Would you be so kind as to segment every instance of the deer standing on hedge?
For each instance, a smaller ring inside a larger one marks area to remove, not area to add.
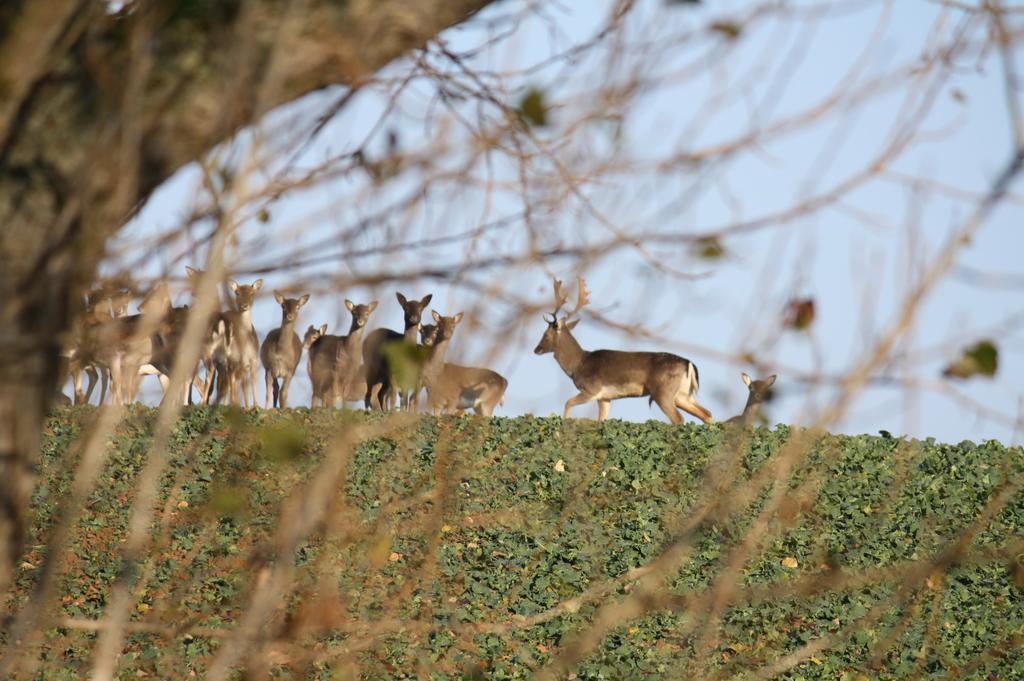
[[[193,375],[192,383],[200,393],[200,403],[209,404],[211,400],[214,386],[216,367],[216,358],[222,350],[226,332],[226,323],[223,319],[218,296],[217,312],[210,317],[209,325],[201,346],[199,359],[205,370],[205,376],[201,382],[198,378],[198,363]],[[186,265],[186,271],[194,300],[196,299],[199,283],[205,272]],[[188,403],[192,403],[191,384],[188,390]]]
[[[457,326],[463,318],[463,311],[451,316],[442,316],[435,310],[432,315],[437,327],[433,335],[432,345],[424,348],[426,357],[421,367],[419,376],[429,395],[433,390],[436,394],[441,387],[445,364],[444,360],[451,339]],[[430,408],[435,413],[439,413],[441,408],[436,401]]]
[[[744,372],[741,376],[749,391],[748,398],[742,413],[727,420],[725,424],[740,424],[745,427],[755,425],[757,421],[762,403],[767,399],[771,387],[776,379],[776,374],[771,375],[764,379],[752,380],[749,375]]]
[[[85,296],[85,311],[73,324],[70,345],[64,352],[67,363],[67,368],[73,383],[74,393],[74,404],[84,404],[88,403],[97,381],[100,380],[100,390],[99,403],[103,404],[106,400],[109,377],[109,367],[100,362],[98,356],[99,347],[91,347],[97,339],[95,332],[96,328],[104,324],[109,324],[113,319],[126,316],[132,292],[127,288],[119,288],[112,291],[105,284]],[[88,377],[88,388],[82,389],[82,373]]]
[[[370,315],[378,305],[377,300],[367,304],[356,304],[346,298],[345,305],[353,316],[349,332],[347,336],[326,335],[326,324],[318,330],[311,326],[306,333],[306,339],[309,343],[308,369],[313,390],[311,406],[336,406],[337,400],[361,399],[365,393],[355,394],[355,388],[361,385],[362,369],[360,362],[363,346],[363,335]]]
[[[471,367],[444,362],[440,372],[426,385],[428,410],[461,415],[467,409],[472,408],[478,415],[491,416],[498,405],[502,403],[509,381],[492,369]],[[435,345],[439,334],[439,325],[429,324],[421,327],[421,345],[428,347]]]
[[[404,333],[385,328],[376,329],[367,336],[362,347],[362,353],[366,384],[364,403],[367,410],[373,407],[383,410],[388,402],[394,402],[394,394],[397,390],[400,394],[402,408],[414,410],[418,399],[418,389],[420,385],[420,370],[419,359],[416,355],[417,339],[422,314],[432,298],[432,293],[419,300],[407,300],[403,294],[395,293],[404,313]]]
[[[554,280],[554,311],[544,317],[548,326],[534,352],[538,355],[553,353],[560,367],[572,380],[580,392],[565,403],[563,418],[568,418],[572,406],[598,401],[598,421],[608,419],[612,400],[628,397],[649,396],[675,425],[683,422],[677,407],[707,423],[712,419],[712,414],[694,399],[699,388],[699,376],[696,366],[688,360],[673,354],[661,352],[631,352],[611,350],[585,351],[571,334],[580,319],[569,320],[590,302],[583,278],[578,277],[579,289],[577,304],[571,312],[563,317],[557,317],[569,298],[561,292],[561,281]]]
[[[217,402],[227,393],[231,403],[253,408],[257,408],[256,387],[260,348],[258,336],[252,322],[252,309],[256,294],[264,284],[261,277],[250,285],[241,285],[229,279],[229,286],[234,295],[237,309],[222,313],[215,329],[224,336],[224,341],[216,348],[215,357],[218,389]],[[241,400],[237,393],[241,387]]]
[[[306,293],[299,298],[286,298],[278,291],[274,291],[274,297],[282,309],[282,321],[280,327],[269,332],[260,349],[260,358],[264,367],[266,388],[265,408],[286,408],[289,388],[300,359],[303,345],[294,329],[300,309],[308,302],[310,295]]]

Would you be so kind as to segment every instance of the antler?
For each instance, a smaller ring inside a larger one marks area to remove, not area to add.
[[[586,284],[584,278],[580,276],[577,276],[578,286],[578,296],[576,306],[567,316],[567,318],[575,315],[584,307],[590,303],[590,293],[586,288]]]
[[[562,292],[562,281],[555,279],[553,280],[554,296],[554,310],[551,312],[552,322],[556,319],[559,312],[568,300],[568,295],[564,295]]]

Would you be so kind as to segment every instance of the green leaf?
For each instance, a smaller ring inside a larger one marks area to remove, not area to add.
[[[546,126],[548,122],[548,108],[545,102],[545,96],[542,90],[535,88],[530,88],[523,96],[520,101],[517,112],[524,125],[540,127]]]
[[[709,25],[709,31],[723,35],[726,38],[730,40],[735,40],[740,36],[742,29],[740,25],[734,22],[728,21],[716,21]]]
[[[717,236],[707,236],[699,239],[695,242],[692,248],[692,253],[698,257],[708,259],[717,259],[723,257],[727,251]]]
[[[977,375],[991,377],[995,375],[998,368],[998,347],[990,340],[983,340],[963,350],[961,357],[947,366],[943,372],[944,376],[954,378],[967,378]]]

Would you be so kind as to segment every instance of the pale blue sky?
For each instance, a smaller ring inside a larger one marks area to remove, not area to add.
[[[804,110],[834,93],[849,93],[917,56],[934,28],[948,37],[964,18],[928,2],[845,2],[843,12],[819,20],[754,23],[737,47],[707,36],[706,25],[750,3],[714,3],[716,9],[675,7],[649,0],[632,16],[623,41],[649,40],[653,44],[613,58],[601,47],[569,66],[558,63],[502,85],[514,99],[524,84],[542,87],[554,105],[552,130],[539,132],[542,140],[555,141],[562,125],[593,109],[595,93],[603,86],[633,80],[631,71],[642,67],[647,88],[624,113],[624,124],[595,121],[552,157],[601,179],[580,187],[592,210],[570,201],[555,214],[535,215],[538,243],[575,245],[607,239],[611,226],[629,233],[698,234],[772,214],[832,188],[872,161],[925,99],[903,80],[866,104],[845,104],[824,120],[767,139],[755,149],[715,163],[651,170],[650,161],[720,145]],[[595,311],[618,323],[645,322],[658,338],[634,339],[584,317],[575,334],[585,348],[660,349],[684,355],[699,365],[702,381],[701,401],[720,419],[738,413],[746,394],[738,374],[750,366],[721,360],[722,353],[754,352],[763,363],[779,367],[779,398],[770,408],[773,421],[808,422],[832,393],[791,379],[787,372],[842,374],[891,322],[910,275],[932,256],[973,205],[922,187],[915,192],[896,180],[896,173],[917,176],[965,191],[984,192],[1010,155],[1010,136],[1001,76],[996,55],[985,55],[931,87],[924,127],[929,137],[888,165],[889,176],[865,181],[839,204],[726,240],[727,258],[715,261],[695,259],[684,245],[653,246],[651,255],[676,270],[708,275],[691,281],[653,270],[634,252],[623,250],[586,268]],[[903,350],[930,349],[927,359],[903,374],[942,388],[941,368],[962,345],[990,336],[1002,350],[998,376],[949,384],[1000,416],[983,417],[932,388],[915,392],[913,400],[894,388],[870,387],[836,429],[853,433],[883,430],[948,440],[993,438],[1020,443],[1012,421],[1024,407],[1024,334],[1019,323],[1007,332],[993,328],[1009,317],[1024,315],[1024,287],[981,288],[962,277],[953,277],[928,298]],[[450,359],[473,364],[497,341],[504,349],[490,364],[511,380],[502,415],[558,413],[575,389],[550,357],[531,354],[544,328],[540,318],[507,327],[508,308],[481,300],[473,288],[431,280],[312,296],[300,323],[348,327],[343,298],[382,301],[370,326],[401,327],[395,288],[413,297],[434,292],[433,308],[447,314],[464,308],[479,328],[459,330]],[[275,254],[311,243],[328,255],[330,240],[419,184],[425,174],[414,171],[373,190],[361,175],[328,180],[271,205],[269,223],[248,223],[233,263],[239,270],[272,262]],[[514,167],[497,157],[489,169],[476,163],[471,175],[496,185],[490,193],[471,183],[438,182],[435,192],[385,230],[372,228],[348,246],[371,249],[387,242],[460,233],[522,211]],[[550,22],[532,17],[495,48],[483,51],[472,63],[478,69],[526,67],[591,36],[607,18],[609,2],[574,3],[547,10]],[[400,274],[424,266],[459,265],[466,243],[406,253],[359,257],[269,276],[255,318],[261,336],[280,322],[270,290],[332,275],[357,276],[381,270]],[[419,82],[397,100],[398,107],[366,148],[380,151],[386,130],[398,131],[403,149],[413,154],[441,135],[460,140],[458,128],[430,98],[433,86]],[[1003,204],[961,256],[966,267],[1021,276],[1020,255],[1024,250],[1018,199]],[[303,151],[299,163],[312,164],[359,147],[386,103],[378,93],[363,93]],[[137,250],[141,239],[177,225],[196,199],[197,173],[186,168],[160,190],[119,242]],[[275,159],[292,154],[298,135],[342,90],[315,94],[272,115],[261,127],[264,148]],[[498,267],[468,279],[495,283],[517,298],[542,303],[550,298],[549,273],[537,266]],[[785,300],[798,295],[814,296],[819,313],[810,336],[778,330]],[[522,3],[505,0],[466,27],[443,36],[455,51],[482,43],[487,20],[517,12]],[[475,255],[517,253],[527,241],[522,220],[513,220],[475,244]],[[615,401],[611,416],[636,420],[664,417],[644,399]],[[309,404],[305,357],[292,390],[292,401]],[[549,270],[569,282],[578,273],[572,260],[551,260]],[[431,172],[461,166],[462,154],[439,155]],[[656,46],[688,31],[697,37],[671,52]],[[172,251],[154,256],[145,269],[155,274],[176,256]],[[552,172],[553,162],[537,160],[530,173]],[[573,412],[592,419],[596,404]]]

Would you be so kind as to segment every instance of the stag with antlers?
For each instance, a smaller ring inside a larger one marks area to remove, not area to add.
[[[538,355],[552,352],[561,368],[572,380],[580,392],[565,403],[563,418],[568,418],[572,407],[593,401],[598,401],[598,421],[608,419],[612,399],[649,396],[662,410],[672,423],[682,423],[677,407],[707,423],[712,419],[712,414],[695,400],[699,385],[697,366],[688,360],[673,354],[661,352],[631,352],[611,350],[585,351],[571,334],[580,319],[571,319],[590,302],[584,279],[578,276],[579,288],[576,307],[560,319],[559,314],[568,301],[568,295],[562,294],[562,281],[554,280],[554,311],[544,317],[548,326],[534,352]]]

